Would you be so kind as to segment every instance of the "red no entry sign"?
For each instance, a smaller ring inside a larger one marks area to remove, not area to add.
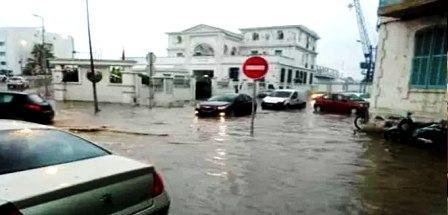
[[[259,79],[263,77],[264,77],[268,70],[268,62],[263,58],[259,56],[254,56],[249,58],[244,62],[243,67],[243,71],[246,76],[252,79]]]

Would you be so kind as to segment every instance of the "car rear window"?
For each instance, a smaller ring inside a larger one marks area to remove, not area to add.
[[[225,94],[227,95],[223,95],[215,96],[209,99],[208,101],[220,101],[229,102],[233,102],[238,95],[236,94]]]
[[[43,99],[43,98],[36,94],[30,94],[29,97],[30,100],[35,103],[42,103],[46,101]]]
[[[74,161],[103,156],[110,153],[93,144],[83,139],[68,133],[56,130],[48,129],[22,129],[20,130],[12,130],[0,131],[0,174],[10,173],[30,169],[72,162]]]
[[[285,98],[289,97],[291,94],[291,92],[285,91],[275,91],[272,95],[272,97],[276,97]]]

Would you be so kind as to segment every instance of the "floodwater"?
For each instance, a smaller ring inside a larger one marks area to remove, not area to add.
[[[145,107],[105,104],[101,105],[102,110],[97,116],[92,115],[93,107],[87,103],[57,103],[57,126],[72,125],[106,125],[118,129],[151,133],[147,136],[108,132],[80,133],[116,153],[142,161],[153,163],[163,176],[172,200],[170,214],[447,214],[446,178],[446,153],[401,144],[386,142],[380,138],[353,133],[353,117],[328,114],[314,114],[310,109],[287,111],[261,111],[257,114],[255,124],[255,137],[249,136],[250,117],[199,119],[194,116],[192,107],[166,109],[156,108],[149,110]]]

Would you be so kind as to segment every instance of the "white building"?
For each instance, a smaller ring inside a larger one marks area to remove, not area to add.
[[[373,87],[371,107],[376,115],[405,115],[407,111],[413,112],[416,118],[435,120],[446,119],[447,108],[447,27],[446,0],[424,0],[415,2],[410,0],[381,0],[378,13],[381,17],[379,27],[379,40]]]
[[[31,57],[31,51],[34,45],[37,44],[42,43],[42,33],[41,28],[27,27],[9,27],[5,28],[0,28],[0,73],[5,73],[10,72],[17,75],[22,73],[22,69],[26,64],[26,60]],[[45,43],[52,44],[52,53],[58,58],[73,58],[74,52],[74,39],[70,36],[63,36],[53,33],[45,33]]]
[[[132,71],[132,67],[136,61],[107,60],[94,60],[95,70],[96,71],[102,74],[102,79],[97,84],[97,90],[98,100],[101,102],[126,103],[134,103],[137,86],[137,74]],[[64,101],[93,101],[92,84],[87,78],[87,72],[90,71],[90,59],[63,59],[59,58],[49,61],[54,68],[52,70],[52,81],[55,100]],[[118,75],[115,77],[111,77],[111,71],[118,71]]]
[[[150,90],[148,87],[148,79],[146,67],[144,61],[139,64],[133,60],[102,60],[94,60],[95,71],[101,73],[102,79],[96,84],[98,101],[102,102],[121,103],[141,105],[148,105]],[[87,72],[90,71],[90,59],[63,59],[59,58],[49,61],[54,68],[52,68],[52,82],[54,94],[54,99],[60,101],[93,101],[92,84],[87,77]],[[187,73],[187,71],[170,69],[170,71],[161,70],[154,74],[152,88],[151,105],[156,106],[174,106],[183,105],[185,101],[192,101],[192,90],[190,86],[190,77]]]
[[[269,70],[261,86],[267,88],[294,88],[309,85],[313,80],[313,73],[315,64],[318,35],[306,27],[299,25],[265,27],[240,29],[241,33],[234,33],[223,29],[201,24],[180,32],[174,32],[168,33],[168,57],[158,57],[156,63],[156,70],[168,70],[172,69],[188,71],[189,75],[193,78],[194,98],[203,99],[215,94],[227,91],[246,90],[252,83],[242,73],[242,65],[249,55],[261,55],[269,61]]]

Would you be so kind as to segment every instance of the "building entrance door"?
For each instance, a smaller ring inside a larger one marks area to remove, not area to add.
[[[212,82],[211,78],[213,78],[214,72],[213,70],[196,70],[194,71],[193,71],[196,81],[195,99],[198,100],[205,100],[211,97],[212,93]]]

